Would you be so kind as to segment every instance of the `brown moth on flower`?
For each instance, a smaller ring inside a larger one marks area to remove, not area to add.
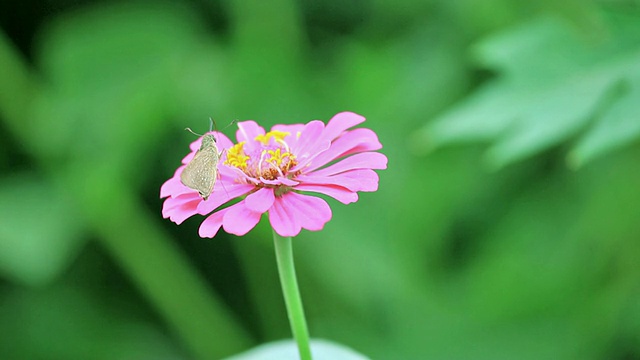
[[[200,147],[191,161],[185,167],[180,176],[182,184],[190,188],[198,191],[201,197],[205,200],[211,195],[218,175],[218,164],[221,154],[218,150],[215,137],[211,134],[205,134],[202,138],[202,142]],[[190,132],[194,132],[187,128]]]

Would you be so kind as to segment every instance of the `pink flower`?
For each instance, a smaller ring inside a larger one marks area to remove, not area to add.
[[[358,201],[357,191],[372,192],[378,189],[378,176],[372,169],[385,169],[387,165],[387,156],[374,151],[382,147],[375,133],[367,128],[349,129],[365,121],[365,117],[349,112],[343,112],[334,116],[327,125],[317,119],[306,124],[276,125],[268,133],[254,121],[239,122],[236,136],[238,143],[234,144],[223,133],[213,132],[221,155],[218,167],[218,178],[208,199],[204,200],[197,191],[182,184],[180,174],[201,146],[202,137],[190,145],[191,151],[182,161],[183,165],[177,169],[174,175],[161,186],[160,198],[166,198],[163,205],[163,216],[178,224],[195,214],[208,215],[199,228],[200,237],[214,237],[222,226],[226,232],[241,236],[247,233],[258,223],[263,213],[267,212],[271,226],[280,236],[296,236],[303,228],[313,231],[321,230],[332,217],[331,209],[324,199],[307,194],[318,193],[326,195],[346,204]],[[235,199],[240,199],[228,207],[223,206]]]

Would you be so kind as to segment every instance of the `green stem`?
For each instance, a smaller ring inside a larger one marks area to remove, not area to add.
[[[289,320],[291,328],[299,350],[301,360],[312,360],[308,331],[302,303],[296,277],[293,255],[291,237],[281,237],[274,231],[273,233],[278,269]]]

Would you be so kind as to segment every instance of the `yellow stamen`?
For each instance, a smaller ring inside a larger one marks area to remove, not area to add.
[[[255,141],[259,141],[265,145],[269,145],[268,144],[271,138],[273,138],[277,141],[282,141],[285,137],[289,135],[290,133],[282,131],[274,130],[263,135],[259,135],[255,137]]]
[[[231,147],[227,152],[227,158],[225,162],[225,165],[233,166],[242,170],[245,170],[247,166],[247,162],[250,158],[245,154],[243,149],[245,142],[241,142]]]
[[[284,158],[289,156],[290,155],[287,151],[283,154],[281,154],[281,150],[282,149],[278,148],[274,150],[269,150],[267,151],[268,153],[271,157],[267,159],[267,161],[272,163],[278,167],[280,167],[282,163]]]

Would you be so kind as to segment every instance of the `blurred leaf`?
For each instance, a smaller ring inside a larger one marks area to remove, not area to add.
[[[0,310],[0,335],[4,341],[0,350],[0,357],[4,359],[30,359],[75,360],[87,359],[102,360],[118,359],[125,360],[177,360],[186,358],[171,340],[158,329],[124,310],[112,308],[100,301],[91,298],[76,288],[58,286],[44,290],[26,292],[17,290],[4,298]]]
[[[0,183],[0,259],[0,271],[13,280],[30,285],[40,285],[51,281],[64,270],[82,245],[79,217],[73,206],[55,190],[52,185],[32,174],[22,174],[3,179]]]
[[[585,34],[592,37],[605,37],[588,42],[566,24],[558,19],[540,19],[521,27],[490,38],[478,45],[477,52],[480,61],[490,68],[501,72],[501,76],[481,88],[464,101],[439,117],[425,127],[416,138],[421,148],[439,146],[451,143],[477,141],[489,141],[494,143],[486,155],[486,159],[493,167],[499,167],[535,154],[557,144],[569,140],[589,125],[590,121],[602,111],[603,116],[597,118],[597,122],[610,121],[609,117],[618,118],[615,105],[621,100],[619,93],[613,92],[622,81],[627,80],[631,88],[640,87],[640,34],[640,17],[632,15],[625,17],[619,16],[609,19],[612,24],[608,34]],[[640,112],[640,102],[628,103],[628,111]],[[589,151],[596,153],[607,148],[596,149],[584,144],[580,154]],[[614,104],[607,109],[609,102]]]
[[[229,360],[269,360],[273,359],[286,360],[299,360],[299,355],[296,343],[292,340],[283,340],[262,345],[246,352],[226,359]],[[343,345],[324,340],[319,340],[311,340],[312,352],[314,359],[323,360],[365,360],[369,359],[363,355],[359,354]]]
[[[195,103],[204,124],[212,110],[203,111],[203,97],[215,95],[214,104],[220,102],[222,92],[205,93],[217,85],[214,71],[218,60],[197,14],[186,5],[178,3],[161,2],[151,4],[129,3],[96,5],[62,15],[45,27],[40,39],[38,57],[47,85],[36,102],[35,113],[37,125],[33,131],[39,140],[33,143],[51,158],[70,156],[94,161],[98,153],[102,161],[111,161],[117,171],[140,171],[146,153],[160,138],[172,116],[190,108],[189,95],[183,90],[190,87],[202,92]]]
[[[36,84],[26,62],[21,56],[10,39],[0,30],[0,115],[5,118],[5,122],[8,126],[13,127],[14,131],[23,126],[24,112],[29,106],[37,90]]]
[[[640,136],[640,85],[640,80],[636,80],[632,85],[633,87],[618,102],[611,106],[609,110],[580,140],[571,154],[569,159],[572,164],[576,166],[583,164],[601,154],[630,143]]]
[[[344,96],[355,106],[367,107],[398,118],[389,124],[395,130],[402,121],[415,121],[435,113],[460,96],[467,87],[466,70],[467,64],[458,55],[456,50],[462,47],[459,35],[450,33],[442,35],[440,33],[443,23],[437,22],[433,24],[421,24],[401,38],[383,47],[378,44],[366,52],[357,53],[346,58],[345,71],[353,80],[348,83],[351,87],[347,88]],[[361,100],[357,95],[362,96]]]

